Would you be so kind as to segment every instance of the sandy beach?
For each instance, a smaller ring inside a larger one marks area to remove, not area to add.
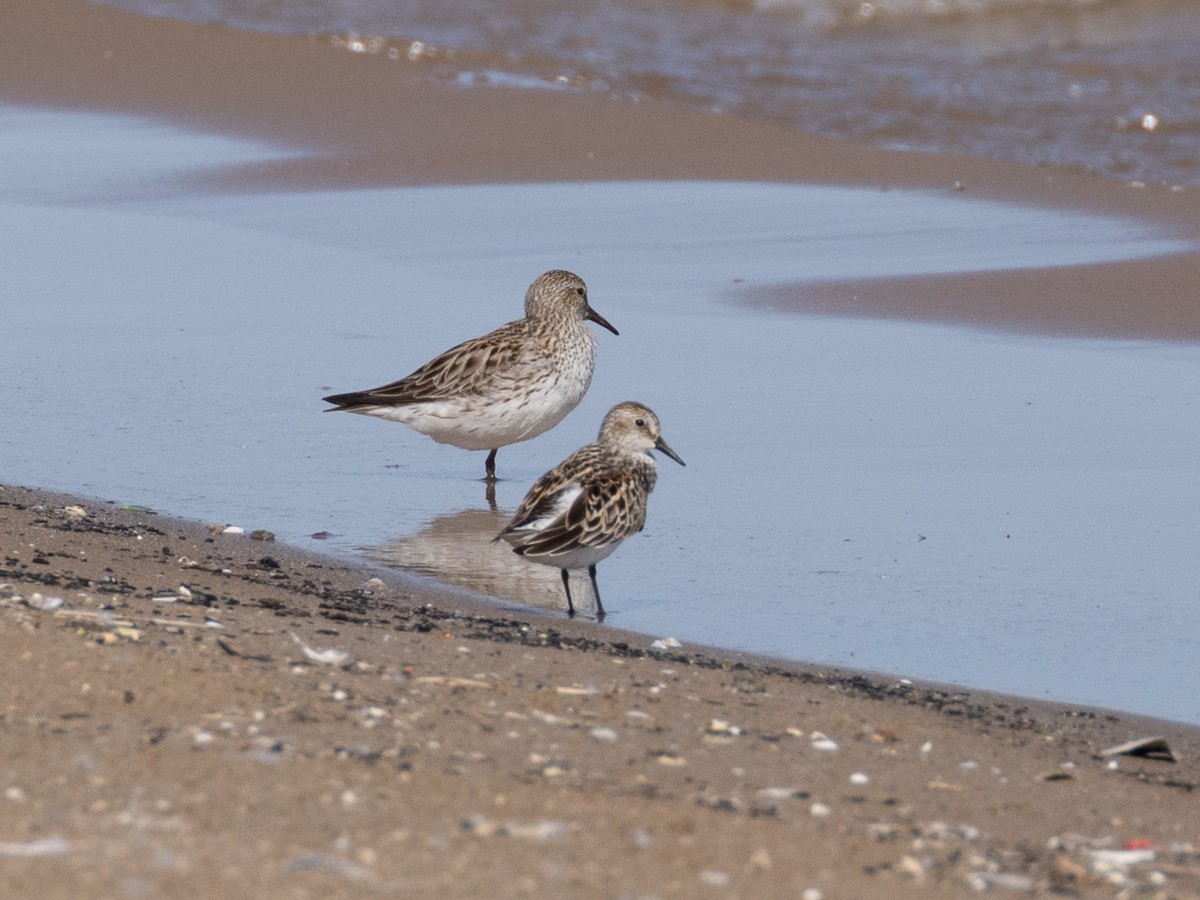
[[[1159,721],[689,648],[655,649],[650,638],[554,616],[517,616],[411,588],[391,574],[104,503],[5,486],[0,493],[0,624],[4,637],[4,747],[0,840],[4,891],[11,896],[705,896],[913,897],[1035,893],[1085,897],[1200,895],[1199,817],[1194,804],[1200,731]],[[1161,737],[1178,760],[1102,754],[1107,748],[1150,735]]]
[[[500,607],[339,554],[326,556],[133,508],[162,502],[127,486],[155,484],[155,469],[212,437],[233,408],[282,390],[317,416],[320,392],[364,385],[269,382],[171,346],[138,371],[151,384],[204,374],[222,391],[222,405],[155,428],[164,443],[141,443],[121,496],[102,499],[0,486],[0,630],[5,640],[0,708],[0,892],[6,896],[543,896],[856,898],[1044,894],[1089,897],[1200,897],[1200,728],[1163,720],[691,646],[654,648],[658,637],[519,607]],[[87,220],[87,204],[249,196],[247,216],[274,211],[267,197],[333,189],[647,180],[763,182],[864,187],[1117,217],[1193,244],[1200,240],[1200,193],[981,159],[883,151],[657,102],[617,103],[599,95],[439,84],[435,69],[341,48],[327,38],[280,37],[160,20],[68,0],[11,0],[0,33],[0,102],[26,108],[142,116],[177,128],[263,141],[288,150],[272,158],[86,187],[82,201],[43,213],[30,246],[65,223],[86,236],[112,227]],[[1200,251],[1101,264],[748,286],[725,281],[725,298],[741,310],[959,325],[1000,332],[1189,345],[1200,339]],[[188,458],[174,497],[205,499],[206,480],[256,465],[288,473],[285,496],[345,467],[396,506],[421,502],[404,478],[445,499],[448,543],[461,542],[460,518],[490,530],[496,510],[457,509],[461,472],[388,470],[404,452],[389,444],[322,449],[309,478],[296,478],[281,460],[219,454],[256,440],[238,432]],[[115,402],[101,428],[73,435],[69,484],[45,444],[19,453],[51,461],[19,481],[87,494],[106,438],[137,415]],[[161,277],[153,258],[182,227],[166,216],[130,228],[129,271]],[[81,382],[135,345],[118,340],[92,351],[86,334],[64,354]],[[693,479],[705,456],[701,428],[658,410]],[[13,392],[52,419],[38,367],[15,366]],[[283,293],[312,275],[266,242],[246,244],[264,266],[278,257]],[[249,334],[272,334],[275,311],[253,298],[229,302]],[[1164,496],[1187,497],[1186,470],[1171,456],[1155,486]],[[687,519],[667,517],[645,552],[675,551]],[[822,480],[846,452],[830,442],[797,480]],[[210,263],[180,280],[192,290],[238,283]],[[264,487],[255,528],[293,511]],[[705,493],[674,471],[655,499],[669,513],[673,491]],[[1148,757],[1102,752],[1147,736],[1165,739]],[[362,258],[343,263],[371,285],[395,274]],[[1128,671],[1103,673],[1136,684],[1154,655],[1139,647]],[[95,270],[62,253],[71,280],[92,290]],[[513,454],[516,477],[527,481],[545,466]],[[332,364],[312,355],[286,363],[290,373]],[[205,333],[189,318],[179,348]],[[165,276],[190,271],[162,252]],[[823,585],[806,584],[804,618]],[[84,324],[116,312],[86,308]],[[1196,671],[1163,674],[1186,684]]]

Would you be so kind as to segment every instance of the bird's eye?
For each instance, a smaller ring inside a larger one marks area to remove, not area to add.
[[[575,287],[575,292],[580,296],[584,296],[585,294],[585,289],[581,287],[577,287],[576,289]]]
[[[645,427],[645,420],[641,418],[637,418],[635,421],[635,425],[640,428]]]

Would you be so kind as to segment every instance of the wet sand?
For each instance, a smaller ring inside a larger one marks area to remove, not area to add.
[[[1129,716],[682,647],[656,651],[647,637],[553,616],[517,615],[414,589],[390,574],[106,503],[6,487],[0,489],[0,613],[4,740],[0,847],[6,896],[697,896],[751,896],[898,897],[961,896],[985,889],[1108,898],[1125,889],[1191,897],[1200,893],[1200,817],[1192,798],[1200,780],[1200,730]],[[1100,755],[1109,746],[1160,734],[1181,761]]]
[[[1196,285],[1200,283],[1200,255],[1189,253],[1109,264],[901,278],[854,279],[731,293],[736,301],[762,310],[791,310],[815,314],[956,324],[1007,332],[1097,338],[1122,338],[1191,343],[1200,342],[1200,303],[1196,303]]]

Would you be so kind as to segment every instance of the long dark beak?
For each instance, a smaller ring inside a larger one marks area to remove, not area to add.
[[[596,323],[610,331],[615,335],[619,335],[618,330],[614,327],[601,315],[588,305],[584,318]]]
[[[684,462],[666,442],[660,437],[655,444],[655,448],[662,452],[682,466],[687,466]]]

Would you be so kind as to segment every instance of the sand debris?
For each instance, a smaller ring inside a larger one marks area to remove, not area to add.
[[[458,677],[440,676],[421,676],[415,679],[419,683],[441,685],[452,687],[491,688],[491,685],[487,682],[475,679]]]
[[[987,873],[972,873],[967,876],[967,882],[973,890],[982,893],[990,892],[992,888],[997,887],[1020,893],[1032,893],[1036,886],[1034,880],[1028,876],[1014,873],[995,872]]]
[[[839,751],[839,746],[837,742],[816,730],[810,737],[810,744],[811,748],[820,752],[832,753]]]
[[[369,868],[351,861],[335,857],[323,855],[296,856],[282,864],[281,869],[286,872],[321,871],[341,876],[351,881],[362,882],[373,880],[374,875]]]
[[[549,819],[532,822],[509,821],[497,822],[480,813],[475,813],[462,822],[463,830],[480,837],[487,838],[495,836],[503,836],[522,840],[547,841],[559,838],[575,827],[572,823]]]
[[[593,696],[599,692],[593,687],[588,687],[573,685],[571,686],[560,686],[556,687],[556,693],[569,696]]]
[[[348,652],[332,648],[324,649],[316,649],[310,646],[300,639],[295,633],[291,633],[291,637],[300,647],[305,657],[309,660],[318,664],[343,666],[348,662],[350,656]]]
[[[1152,862],[1156,859],[1156,851],[1152,848],[1140,848],[1136,849],[1099,849],[1091,851],[1089,858],[1094,871],[1099,874],[1106,874],[1116,871],[1123,872],[1131,866]]]
[[[29,597],[24,600],[25,605],[30,608],[41,611],[52,611],[58,609],[63,606],[64,601],[62,597],[56,596],[45,596],[37,592],[33,592]]]
[[[776,801],[790,799],[794,798],[803,799],[809,796],[808,792],[802,790],[794,787],[766,787],[757,790],[757,796],[765,800]]]
[[[58,837],[49,837],[28,841],[0,841],[0,857],[11,858],[28,859],[63,856],[71,852],[71,845],[68,840]]]
[[[1162,736],[1154,736],[1132,740],[1105,749],[1100,751],[1099,756],[1103,758],[1121,755],[1161,760],[1175,763],[1179,761],[1167,742]]]

